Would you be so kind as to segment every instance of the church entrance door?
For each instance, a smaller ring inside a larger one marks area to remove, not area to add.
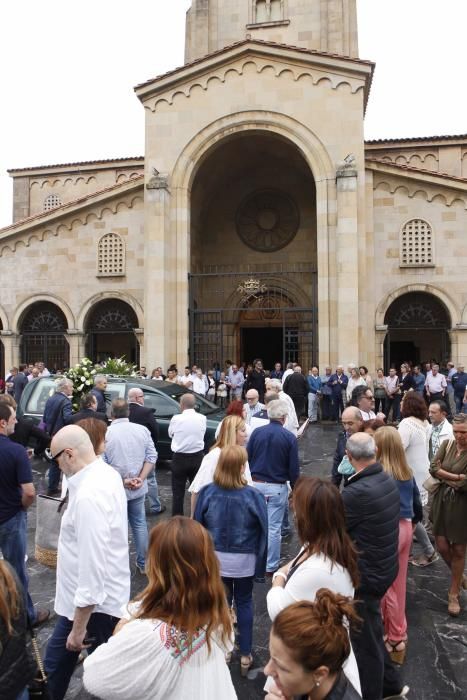
[[[241,346],[240,355],[241,361],[246,361],[249,365],[255,358],[260,357],[265,368],[272,369],[277,361],[282,363],[283,353],[283,341],[284,335],[281,327],[264,328],[262,327],[249,327],[241,329]]]

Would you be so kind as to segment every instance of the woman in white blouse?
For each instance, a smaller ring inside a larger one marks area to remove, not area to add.
[[[225,660],[225,653],[232,649],[232,626],[213,544],[210,535],[199,523],[187,518],[177,516],[155,526],[151,532],[147,560],[148,585],[133,603],[129,604],[126,617],[117,625],[115,635],[85,660],[83,681],[86,690],[101,700],[179,700],[184,697],[193,700],[233,700],[237,698]]]
[[[221,449],[232,445],[245,446],[247,439],[247,427],[245,421],[237,415],[231,415],[224,418],[222,422],[218,437],[207,455],[205,456],[195,477],[189,488],[191,495],[191,516],[193,516],[196,506],[197,496],[200,490],[205,486],[213,482],[214,473],[221,453]],[[252,481],[248,462],[246,462],[244,476],[248,484],[251,485]]]
[[[412,471],[420,493],[421,502],[424,507],[428,504],[428,494],[423,485],[424,481],[428,478],[430,464],[428,455],[429,449],[429,434],[430,426],[427,420],[428,414],[426,403],[422,395],[415,391],[411,390],[405,393],[401,406],[401,419],[398,429],[404,448],[407,461]],[[422,567],[428,566],[438,560],[439,556],[431,543],[423,522],[418,522],[415,527],[414,533],[422,549],[422,554],[412,559],[412,564]]]
[[[347,385],[346,392],[347,404],[351,406],[352,394],[353,389],[357,386],[367,386],[367,384],[364,377],[359,374],[359,370],[356,368],[352,368],[351,371],[349,380]]]
[[[272,621],[285,608],[295,602],[305,600],[313,602],[318,590],[323,588],[347,597],[353,597],[359,578],[356,549],[346,530],[343,504],[339,492],[329,481],[312,477],[301,477],[295,486],[293,493],[293,500],[298,536],[303,546],[296,558],[278,570],[273,577],[272,587],[267,596],[267,606],[269,615]],[[359,675],[353,649],[343,668],[346,675],[356,690],[361,693]]]

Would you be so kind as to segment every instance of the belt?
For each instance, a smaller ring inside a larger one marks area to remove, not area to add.
[[[270,482],[262,480],[259,479],[253,476],[252,477],[252,481],[256,483],[269,483],[281,485],[283,485],[287,482]]]

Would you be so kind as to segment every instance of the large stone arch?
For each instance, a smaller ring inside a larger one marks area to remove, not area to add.
[[[12,325],[13,332],[19,334],[21,331],[21,326],[24,316],[32,305],[41,302],[48,302],[53,304],[59,308],[65,316],[69,330],[73,330],[76,326],[75,317],[69,305],[62,299],[55,295],[44,293],[37,293],[24,299],[16,309],[13,316]]]
[[[453,328],[461,322],[460,309],[450,296],[445,291],[440,288],[430,284],[421,284],[417,283],[402,286],[393,290],[384,297],[380,302],[376,310],[375,324],[377,329],[383,326],[386,313],[393,302],[400,297],[409,293],[418,292],[430,294],[438,299],[443,303],[450,315]]]
[[[94,295],[87,300],[82,306],[77,317],[77,327],[80,331],[84,332],[87,320],[92,310],[98,303],[106,300],[115,299],[126,303],[132,308],[136,315],[138,320],[139,328],[144,329],[144,312],[140,303],[132,296],[123,292],[115,291],[105,291]]]
[[[336,202],[336,169],[325,146],[314,132],[293,118],[277,112],[256,110],[235,113],[221,118],[209,124],[187,143],[179,155],[169,179],[170,199],[171,240],[176,241],[177,267],[175,274],[176,302],[176,313],[172,336],[176,338],[176,359],[179,364],[186,362],[187,339],[189,335],[187,310],[188,292],[188,274],[190,270],[190,234],[191,230],[190,207],[191,189],[197,174],[207,157],[227,139],[248,133],[268,133],[281,139],[297,150],[310,170],[316,186],[316,223],[319,272],[318,277],[318,314],[320,330],[320,354],[329,355],[330,299],[330,286],[329,249],[331,236],[336,232],[330,229],[329,214],[329,202]],[[152,292],[147,284],[146,304]]]
[[[6,312],[2,306],[0,304],[0,331],[8,331],[10,330],[10,326],[8,316]]]

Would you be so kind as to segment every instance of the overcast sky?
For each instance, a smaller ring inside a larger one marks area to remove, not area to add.
[[[0,7],[2,34],[0,45],[0,92],[2,99],[0,126],[0,227],[11,223],[12,196],[10,179],[6,174],[7,168],[127,156],[144,155],[143,108],[132,91],[135,85],[183,63],[184,18],[191,0],[83,0],[73,3],[62,0],[5,0]],[[360,56],[377,63],[365,126],[366,139],[467,133],[467,91],[465,87],[465,29],[467,25],[467,0],[462,0],[358,0]]]

